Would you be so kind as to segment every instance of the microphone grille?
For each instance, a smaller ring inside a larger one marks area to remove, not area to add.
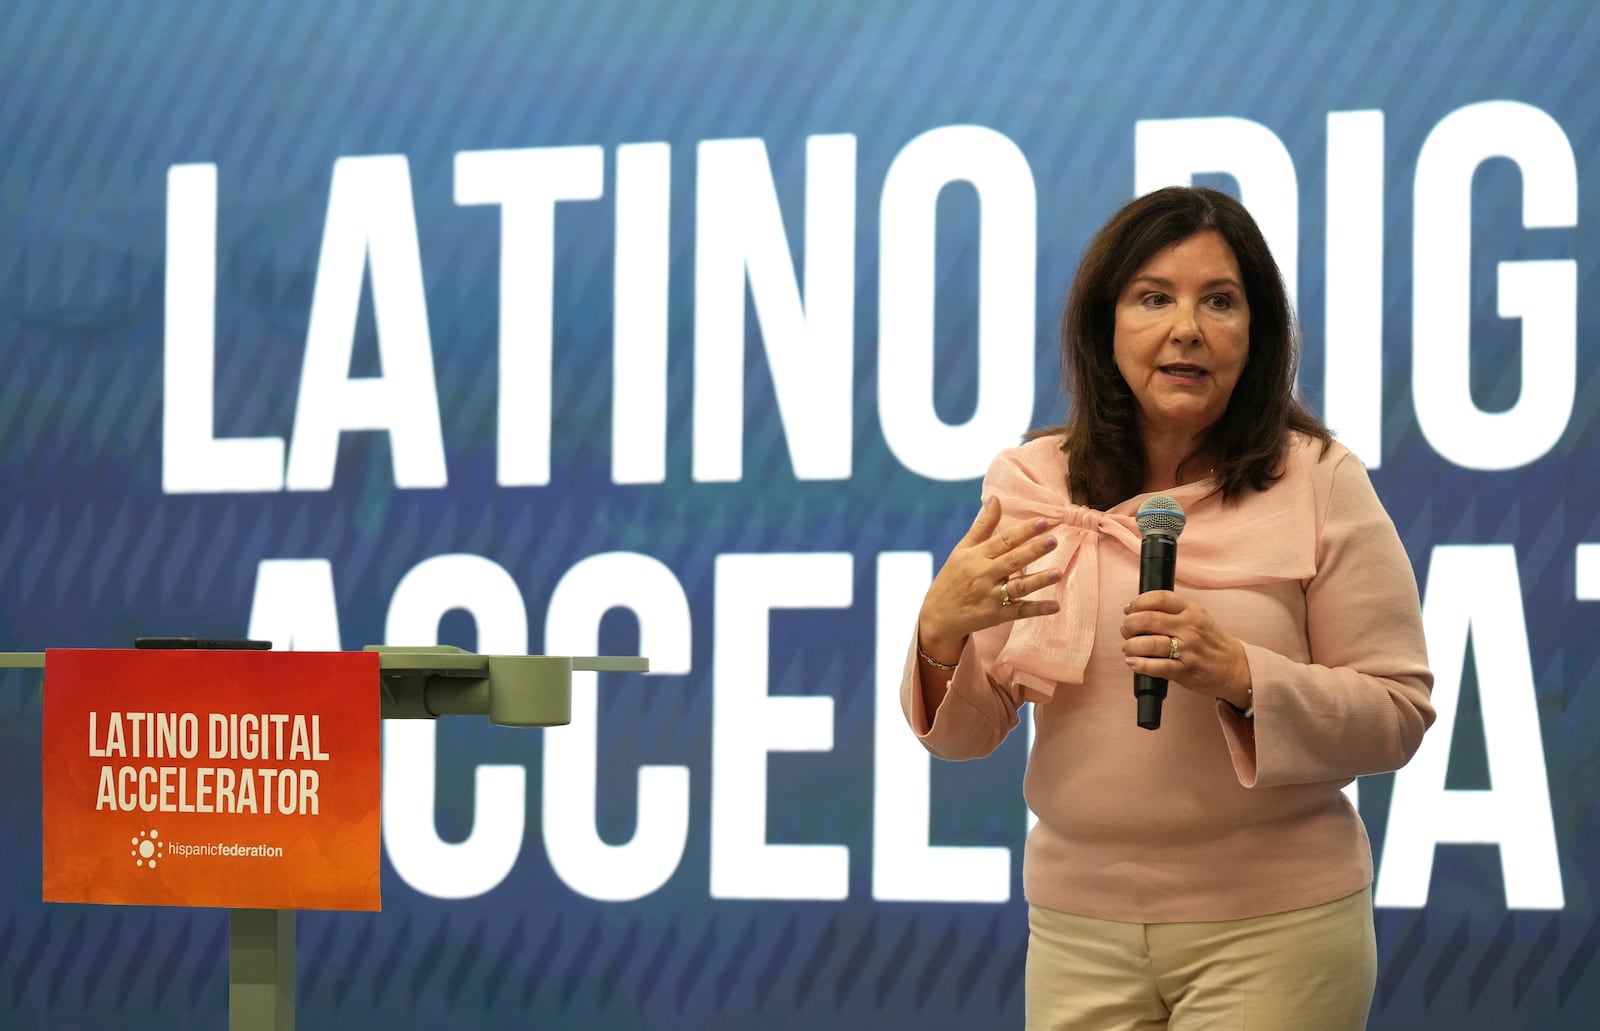
[[[1180,504],[1174,499],[1165,495],[1154,495],[1142,503],[1136,516],[1136,522],[1142,536],[1162,535],[1177,538],[1181,533],[1187,521]]]

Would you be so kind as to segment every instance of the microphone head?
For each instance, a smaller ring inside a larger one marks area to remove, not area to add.
[[[1181,533],[1187,521],[1180,504],[1171,497],[1164,495],[1154,495],[1142,503],[1136,516],[1136,522],[1143,537],[1158,536],[1166,536],[1176,539]]]

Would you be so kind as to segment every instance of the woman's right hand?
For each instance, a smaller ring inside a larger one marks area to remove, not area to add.
[[[986,498],[973,526],[955,547],[930,586],[919,614],[918,636],[921,649],[938,662],[955,665],[970,633],[1008,621],[1055,613],[1060,609],[1055,600],[1027,600],[1030,595],[1060,579],[1061,570],[1054,568],[1022,576],[1022,571],[1058,545],[1055,537],[1045,532],[1052,524],[1043,517],[1020,522],[996,534],[1002,511],[997,498]]]

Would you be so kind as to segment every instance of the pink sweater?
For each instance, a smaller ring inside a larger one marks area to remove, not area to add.
[[[1066,501],[1065,458],[1053,436],[1000,453],[985,480],[984,494],[999,496],[1005,524],[1042,515],[1053,520],[1060,546],[1033,568],[1062,565],[1059,615],[1000,625],[971,636],[938,709],[927,713],[918,676],[929,675],[910,649],[901,694],[908,721],[931,753],[950,760],[987,756],[1017,724],[1020,703],[1035,702],[1036,739],[1025,773],[1024,795],[1038,820],[1024,851],[1024,888],[1031,903],[1083,916],[1141,923],[1238,919],[1320,904],[1357,892],[1372,879],[1372,854],[1362,821],[1340,789],[1358,775],[1395,770],[1409,760],[1434,717],[1416,582],[1404,549],[1360,462],[1343,446],[1296,441],[1279,482],[1226,504],[1203,482],[1165,492],[1180,502],[1189,518],[1179,541],[1175,588],[1244,642],[1253,680],[1255,719],[1246,722],[1224,703],[1171,684],[1158,731],[1137,728],[1131,674],[1121,654],[1123,607],[1137,594],[1140,539],[1133,517],[1146,494],[1101,513]]]

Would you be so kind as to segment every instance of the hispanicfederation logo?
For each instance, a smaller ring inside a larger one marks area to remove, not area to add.
[[[131,855],[135,861],[135,865],[153,870],[157,864],[157,860],[165,857],[164,847],[160,840],[160,835],[158,829],[140,830],[138,835],[131,839],[132,848]]]

